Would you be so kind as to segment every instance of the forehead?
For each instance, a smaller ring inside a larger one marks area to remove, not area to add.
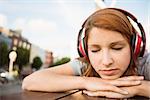
[[[121,35],[121,33],[114,31],[104,29],[100,28],[93,27],[95,28],[92,28],[88,35],[88,44],[90,44],[94,43],[94,44],[98,43],[102,44],[103,43],[110,43],[120,41],[126,41],[127,42],[125,38]]]

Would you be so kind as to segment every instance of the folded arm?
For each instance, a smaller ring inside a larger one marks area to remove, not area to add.
[[[143,77],[135,76],[127,76],[129,77],[124,77],[114,80],[103,80],[105,81],[122,89],[123,90],[127,91],[127,94],[123,94],[115,91],[87,91],[89,90],[85,91],[84,92],[84,93],[90,96],[102,96],[110,98],[128,98],[138,95],[138,96],[142,96],[149,97],[150,99],[150,81],[143,80]]]

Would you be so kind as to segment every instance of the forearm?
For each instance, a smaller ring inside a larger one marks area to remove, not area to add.
[[[43,71],[42,73],[36,72],[26,77],[23,82],[22,87],[24,89],[34,91],[42,91],[55,92],[68,91],[66,90],[80,89],[84,88],[82,82],[83,84],[83,78],[79,76],[72,76],[62,75],[51,72]],[[42,74],[43,73],[45,74]]]
[[[142,84],[138,86],[138,95],[141,96],[149,97],[150,99],[150,81],[144,81],[146,80],[142,81]]]

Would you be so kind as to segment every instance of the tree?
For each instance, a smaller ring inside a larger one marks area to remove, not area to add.
[[[35,68],[37,70],[41,67],[43,63],[42,62],[40,57],[37,56],[33,59],[32,68]]]
[[[17,55],[16,64],[20,65],[19,66],[19,70],[22,70],[22,66],[25,65],[27,65],[29,62],[30,51],[26,49],[22,48],[17,48],[16,53],[17,51]]]
[[[70,61],[70,58],[66,57],[64,57],[54,63],[49,67],[51,67],[59,65],[64,64]]]
[[[0,45],[0,67],[2,67],[8,64],[8,54],[9,52],[7,44],[5,42],[1,42]]]

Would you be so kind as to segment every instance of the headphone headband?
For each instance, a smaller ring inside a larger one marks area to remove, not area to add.
[[[142,57],[144,54],[146,46],[146,38],[144,30],[141,24],[141,23],[138,22],[135,16],[128,12],[124,10],[116,8],[106,8],[104,9],[109,9],[116,10],[122,13],[129,19],[129,18],[133,20],[133,23],[134,21],[137,25],[140,31],[140,33],[134,32],[134,33],[131,39],[131,46],[133,50],[134,54],[134,58]],[[86,47],[84,37],[85,39],[86,34],[87,35],[85,31],[85,27],[84,29],[86,23],[93,14],[96,14],[94,13],[86,19],[82,26],[82,27],[79,32],[78,37],[78,41],[77,46],[78,52],[80,57],[86,57],[87,59],[87,51],[85,47]],[[130,22],[134,30],[136,30],[132,24],[131,22]]]

